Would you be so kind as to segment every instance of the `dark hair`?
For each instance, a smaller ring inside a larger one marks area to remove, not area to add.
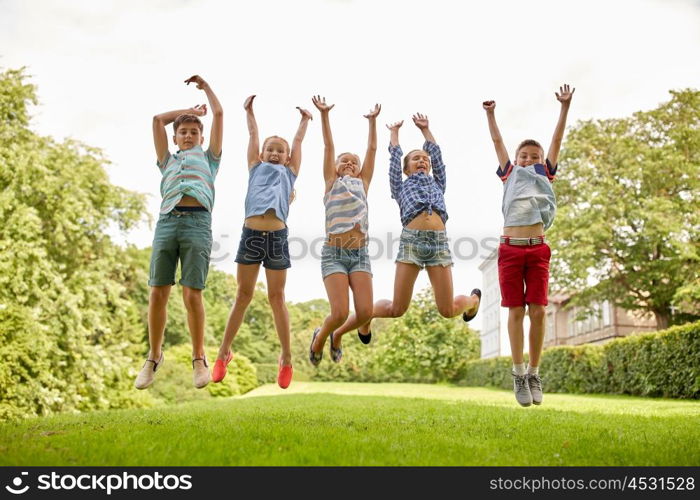
[[[544,150],[540,143],[532,139],[526,139],[519,144],[516,150],[516,161],[520,150],[524,147],[529,146],[535,146],[542,150],[543,156],[544,154]]]
[[[203,134],[203,125],[200,119],[196,115],[188,114],[183,114],[178,116],[175,120],[173,125],[175,134],[179,126],[184,123],[196,123]]]

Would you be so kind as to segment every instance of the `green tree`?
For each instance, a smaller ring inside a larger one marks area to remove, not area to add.
[[[674,297],[682,287],[698,281],[700,272],[700,90],[671,91],[671,99],[654,110],[639,112],[628,118],[582,121],[570,130],[561,157],[561,171],[556,183],[559,211],[553,228],[548,235],[553,246],[552,272],[555,288],[573,293],[573,303],[584,307],[604,298],[627,310],[654,314],[659,329],[669,325]]]
[[[124,250],[113,244],[105,232],[110,225],[127,231],[141,220],[145,205],[142,197],[110,184],[104,166],[108,162],[98,150],[74,141],[59,143],[36,134],[29,127],[29,106],[36,102],[34,86],[27,83],[23,70],[8,70],[0,73],[0,215],[3,223],[0,229],[0,417],[45,414],[58,411],[119,407],[148,403],[149,396],[125,390],[133,383],[133,358],[142,336],[138,307],[130,300],[129,291],[133,283],[132,265]]]

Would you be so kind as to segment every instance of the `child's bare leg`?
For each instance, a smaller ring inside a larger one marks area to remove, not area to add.
[[[408,308],[412,298],[414,285],[420,270],[418,266],[401,262],[397,262],[396,267],[393,300],[391,301],[385,299],[378,301],[374,304],[372,317],[388,318],[394,318],[402,316]],[[364,334],[369,333],[371,320],[360,327],[360,332]]]
[[[519,364],[523,363],[524,336],[523,329],[523,323],[525,315],[525,307],[509,307],[508,327],[508,331],[510,342],[513,364]]]
[[[272,310],[275,326],[280,342],[282,350],[281,361],[283,365],[291,365],[292,354],[291,349],[290,328],[288,311],[286,306],[284,290],[286,282],[287,269],[279,270],[265,269],[268,291],[268,299]]]
[[[193,358],[203,358],[205,354],[204,349],[205,310],[202,295],[202,290],[183,286],[183,300],[187,313],[187,319],[191,337],[193,350],[192,352]]]
[[[313,345],[313,349],[316,353],[321,352],[326,340],[330,333],[343,324],[347,320],[349,311],[349,282],[348,275],[341,273],[335,273],[328,276],[324,279],[324,283],[329,300],[331,310],[329,315],[325,319],[315,340]]]
[[[460,315],[465,311],[471,313],[475,311],[479,303],[479,299],[474,296],[459,295],[453,298],[452,268],[439,265],[436,266],[426,266],[433,290],[438,311],[443,317],[450,318]]]
[[[221,344],[218,355],[218,359],[225,360],[235,336],[240,328],[244,318],[246,310],[252,300],[259,271],[260,264],[241,264],[239,263],[237,267],[237,294],[235,302],[232,308],[226,325],[224,337]]]
[[[372,318],[373,310],[373,298],[372,275],[366,272],[354,272],[349,275],[349,285],[353,292],[353,297],[355,313],[342,325],[343,330],[336,329],[334,337],[335,343],[334,347],[339,348],[342,334],[355,329],[370,322]],[[354,320],[350,323],[351,318]]]
[[[546,314],[544,305],[536,304],[528,304],[528,313],[530,321],[529,342],[529,365],[533,367],[538,367],[542,351],[545,331],[545,322]]]
[[[150,291],[149,298],[148,319],[149,341],[150,349],[147,359],[156,360],[160,358],[167,316],[167,305],[171,288],[170,284],[165,286],[153,286]]]

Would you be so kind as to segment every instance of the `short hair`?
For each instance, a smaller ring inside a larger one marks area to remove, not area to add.
[[[425,150],[421,149],[415,149],[410,151],[404,156],[403,161],[403,171],[405,174],[407,167],[408,161],[411,154],[415,152],[426,152]]]
[[[524,147],[529,146],[535,146],[539,148],[542,152],[544,156],[544,150],[540,143],[535,140],[531,139],[526,139],[519,144],[516,150],[516,160],[520,150]]]
[[[262,149],[264,150],[265,146],[268,141],[273,139],[277,139],[283,142],[289,154],[291,152],[291,150],[288,143],[284,138],[274,135],[273,136],[267,137],[264,141],[262,145]]]
[[[190,114],[183,114],[178,116],[175,120],[173,125],[174,129],[174,133],[177,133],[177,130],[181,124],[186,123],[196,123],[203,134],[203,125],[200,119],[196,115]]]

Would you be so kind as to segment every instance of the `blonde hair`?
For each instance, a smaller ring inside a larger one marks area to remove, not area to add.
[[[336,165],[336,167],[339,162],[341,157],[344,155],[348,154],[354,156],[357,160],[358,166],[362,167],[360,158],[357,154],[349,152],[342,152],[344,153],[338,154],[335,161]]]
[[[287,153],[290,154],[291,150],[288,142],[283,138],[279,136],[273,135],[274,136],[267,137],[264,141],[262,145],[262,149],[264,150],[266,143],[270,140],[275,139],[279,140],[283,142],[287,150]]]
[[[404,156],[403,161],[403,173],[406,173],[407,166],[410,155],[415,152],[425,152],[425,150],[421,149],[415,149],[410,151]],[[432,168],[432,163],[429,158],[429,164],[430,162]]]

